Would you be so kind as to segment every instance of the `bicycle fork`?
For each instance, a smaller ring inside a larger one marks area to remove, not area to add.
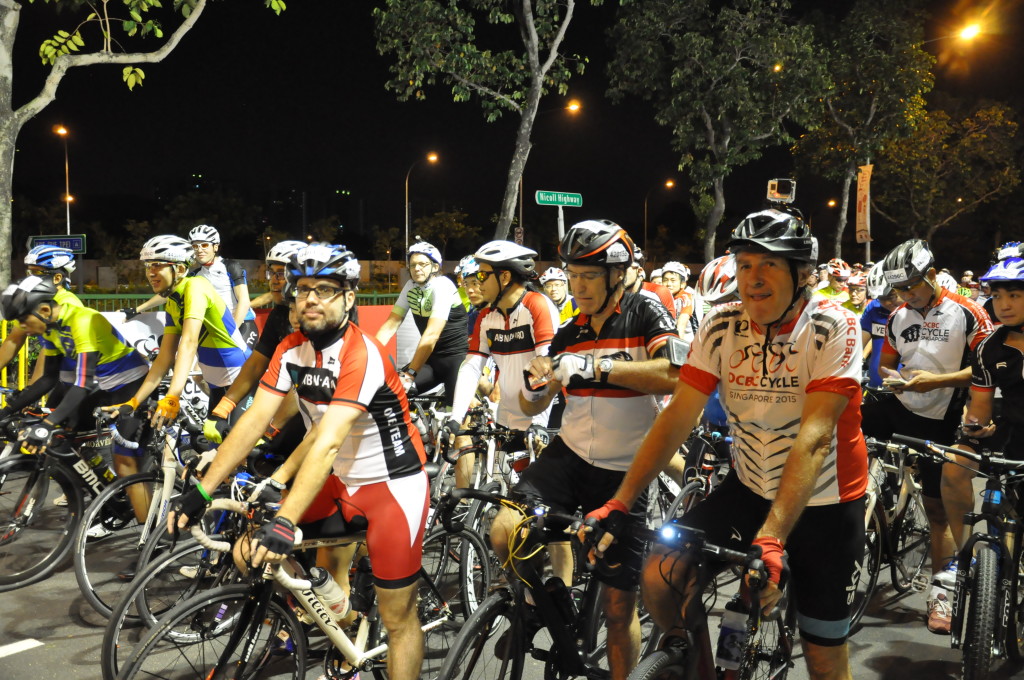
[[[993,633],[993,655],[997,658],[1005,658],[1005,635],[1010,625],[1011,614],[1009,593],[1013,566],[1010,551],[1005,549],[1001,537],[1015,532],[1017,521],[982,511],[982,513],[966,513],[964,519],[965,525],[972,527],[983,519],[988,521],[990,534],[975,532],[968,539],[958,554],[958,559],[951,618],[951,649],[961,649],[963,641],[964,609],[969,586],[968,580],[976,545],[980,543],[989,545],[997,557],[999,586],[996,590],[996,609],[999,613]],[[988,501],[988,493],[986,492],[986,504]]]

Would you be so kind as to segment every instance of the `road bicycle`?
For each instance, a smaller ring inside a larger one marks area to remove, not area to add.
[[[322,669],[327,678],[338,680],[353,677],[357,671],[384,678],[387,651],[386,635],[377,611],[375,592],[363,559],[353,580],[351,602],[359,615],[352,627],[344,628],[333,618],[314,590],[300,561],[292,557],[282,563],[251,571],[244,582],[208,590],[174,606],[142,640],[118,673],[118,679],[165,677],[201,679],[223,677],[249,678],[260,677],[305,678],[308,640],[306,627],[299,623],[298,610],[326,636],[329,644]],[[424,539],[424,555],[421,569],[417,611],[424,634],[424,677],[433,678],[464,616],[463,597],[468,588],[478,592],[488,587],[490,576],[482,539],[465,530],[454,535],[436,532]],[[363,534],[302,540],[296,547],[300,550],[338,546],[365,539]],[[210,505],[212,510],[223,509],[246,516],[254,508],[250,504],[219,498]],[[229,552],[232,546],[226,541],[213,541],[197,526],[192,529],[193,538],[210,550]],[[477,559],[468,565],[452,544],[451,539],[474,542]],[[253,516],[257,522],[275,508],[269,507]]]
[[[1018,665],[1024,662],[1024,525],[1020,522],[1024,509],[1024,473],[1024,461],[999,457],[986,450],[976,453],[939,445],[929,441],[894,435],[894,440],[924,455],[929,455],[946,464],[958,464],[950,456],[958,456],[978,462],[977,475],[986,479],[981,510],[965,514],[964,524],[974,530],[959,552],[952,608],[950,644],[953,649],[963,649],[962,666],[964,680],[985,680],[990,677],[993,660],[1006,659]]]

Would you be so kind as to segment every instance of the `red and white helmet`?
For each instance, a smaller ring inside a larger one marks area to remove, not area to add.
[[[840,258],[832,258],[827,264],[827,271],[830,276],[839,277],[849,277],[851,274],[851,268],[845,261]]]
[[[697,291],[704,300],[713,305],[719,303],[729,296],[735,294],[737,289],[735,259],[733,255],[728,254],[719,257],[706,264],[699,274],[697,285]]]
[[[853,273],[852,273],[847,282],[847,286],[857,286],[866,288],[867,282],[867,276],[862,272],[858,271]]]

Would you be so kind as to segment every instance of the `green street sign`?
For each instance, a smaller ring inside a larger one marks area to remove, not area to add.
[[[535,193],[535,200],[538,205],[549,205],[575,207],[582,207],[582,195],[577,193],[538,190]]]

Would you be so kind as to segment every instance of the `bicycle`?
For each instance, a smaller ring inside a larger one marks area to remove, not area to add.
[[[324,674],[331,679],[351,678],[358,671],[382,677],[387,650],[386,635],[376,609],[375,594],[365,557],[358,566],[351,597],[353,609],[360,613],[355,628],[355,641],[335,620],[314,590],[300,561],[292,558],[282,563],[251,571],[244,583],[223,586],[195,596],[175,606],[134,650],[117,677],[122,680],[143,677],[171,677],[192,678],[235,677],[305,677],[307,641],[306,631],[297,618],[298,607],[328,638],[329,648],[324,659]],[[429,678],[447,651],[458,622],[463,594],[468,586],[476,590],[489,586],[489,568],[485,558],[470,565],[454,556],[450,543],[438,531],[425,538],[417,611],[424,633],[424,668]],[[365,534],[304,540],[297,547],[301,550],[341,545],[363,540]],[[192,536],[207,549],[230,552],[230,543],[210,540],[198,525],[192,529]],[[210,507],[247,515],[252,505],[220,498]],[[458,532],[458,540],[473,542],[481,559],[485,551],[482,540],[470,531]],[[287,601],[276,586],[283,588],[292,599]]]
[[[538,570],[528,559],[540,551],[547,522],[577,527],[584,520],[581,516],[556,513],[544,506],[528,507],[498,494],[472,489],[455,489],[438,511],[447,529],[456,531],[459,527],[450,512],[462,498],[472,498],[486,503],[516,508],[525,514],[523,529],[528,531],[521,544],[521,551],[527,553],[525,559],[510,558],[507,583],[500,585],[483,601],[458,634],[438,676],[438,680],[470,679],[491,680],[499,678],[518,680],[524,673],[528,656],[542,662],[544,678],[566,678],[578,676],[596,679],[611,677],[604,661],[608,644],[603,632],[602,583],[592,577],[571,588],[555,577],[544,583]],[[649,615],[640,609],[642,645],[656,638]],[[531,634],[545,629],[552,644],[543,650]],[[536,605],[528,608],[527,592]]]
[[[959,552],[951,619],[951,648],[963,650],[962,668],[964,680],[984,680],[989,677],[993,659],[1008,659],[1017,664],[1024,662],[1024,524],[1020,522],[1024,508],[1024,495],[1022,489],[1024,462],[995,456],[987,451],[976,453],[939,445],[929,441],[894,435],[893,439],[915,450],[949,464],[959,464],[948,458],[951,454],[972,460],[980,464],[976,474],[986,479],[981,511],[967,513],[964,518],[965,526],[974,527],[982,521],[986,523],[986,530],[974,530]]]

